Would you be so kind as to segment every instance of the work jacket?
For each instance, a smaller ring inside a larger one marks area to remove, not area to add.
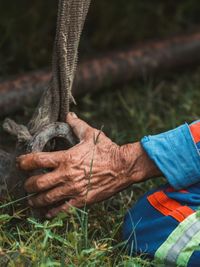
[[[149,156],[156,164],[166,178],[168,183],[150,191],[140,198],[128,212],[125,217],[123,229],[123,235],[128,244],[129,252],[131,255],[141,253],[145,256],[150,257],[155,261],[154,266],[176,266],[189,267],[200,266],[200,171],[200,120],[188,125],[187,123],[167,132],[142,138],[141,143],[143,147]]]

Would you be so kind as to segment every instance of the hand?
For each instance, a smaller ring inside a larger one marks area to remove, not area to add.
[[[70,113],[67,117],[67,122],[72,128],[75,134],[80,141],[76,146],[66,151],[33,153],[19,157],[17,161],[22,170],[31,170],[39,168],[51,168],[54,170],[48,173],[30,177],[25,184],[25,188],[28,193],[37,193],[37,195],[30,197],[29,204],[36,208],[49,207],[63,200],[63,204],[49,210],[46,215],[48,218],[56,216],[60,211],[68,211],[71,206],[81,207],[87,204],[92,204],[107,199],[132,184],[160,174],[160,172],[154,164],[149,158],[139,143],[130,144],[119,146],[111,141],[103,132],[93,128],[83,121],[78,118],[74,113]]]

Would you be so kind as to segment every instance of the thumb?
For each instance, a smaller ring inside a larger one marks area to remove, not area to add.
[[[70,125],[72,129],[75,134],[79,139],[80,140],[86,139],[88,135],[92,132],[93,128],[87,124],[87,123],[82,120],[78,118],[76,114],[72,112],[69,112],[66,118],[66,122]]]

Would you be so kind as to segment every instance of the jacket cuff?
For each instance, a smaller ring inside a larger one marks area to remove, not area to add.
[[[155,163],[167,179],[170,184],[176,189],[180,189],[185,188],[200,181],[200,154],[192,135],[189,126],[186,122],[185,124],[167,132],[152,136],[146,136],[142,138],[141,143],[143,147],[149,156]]]

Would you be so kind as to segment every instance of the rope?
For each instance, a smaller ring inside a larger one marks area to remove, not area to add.
[[[42,130],[44,126],[57,121],[65,122],[66,116],[70,109],[70,103],[75,101],[72,95],[72,88],[78,61],[78,49],[81,35],[91,0],[59,0],[58,7],[56,34],[54,44],[52,60],[52,78],[48,87],[45,91],[30,121],[27,126],[19,125],[13,121],[8,119],[5,122],[3,126],[6,131],[17,136],[19,141],[27,141],[37,132]]]

